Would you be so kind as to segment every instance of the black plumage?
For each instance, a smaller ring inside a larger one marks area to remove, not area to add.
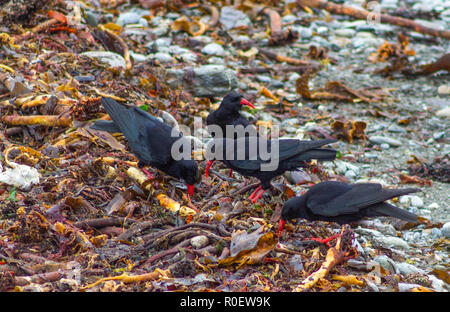
[[[416,188],[396,189],[389,189],[383,188],[380,184],[372,183],[350,184],[333,181],[327,181],[315,185],[308,190],[304,195],[292,198],[285,202],[281,212],[280,231],[287,220],[300,218],[312,221],[318,220],[345,224],[361,220],[366,217],[373,217],[386,216],[398,218],[410,222],[417,222],[417,215],[397,207],[385,202],[387,200],[404,195],[420,191],[421,190]]]
[[[240,113],[242,106],[246,105],[255,108],[251,103],[244,99],[242,95],[237,92],[233,91],[224,97],[218,109],[214,111],[209,114],[206,120],[207,126],[215,125],[219,126],[222,131],[222,137],[227,137],[226,132],[226,127],[227,125],[235,127],[239,125],[244,127],[246,127],[252,124],[246,119]],[[219,137],[214,133],[210,133],[215,137]],[[238,137],[237,135],[234,135],[234,139]],[[255,131],[256,134],[256,128]]]
[[[291,171],[301,167],[305,167],[309,161],[314,159],[322,161],[329,160],[334,160],[336,156],[336,150],[321,148],[324,145],[336,142],[334,139],[327,139],[312,141],[303,141],[295,139],[266,140],[260,137],[244,137],[235,140],[231,139],[215,139],[210,142],[207,150],[212,150],[211,158],[220,156],[218,160],[222,161],[228,168],[238,172],[242,175],[256,177],[261,181],[261,185],[250,197],[254,202],[261,197],[265,190],[271,187],[270,181],[274,178],[282,174],[286,171]],[[276,152],[274,144],[278,144],[278,153]],[[272,162],[273,166],[269,166]]]
[[[126,137],[129,147],[139,160],[139,167],[150,166],[156,168],[173,177],[183,179],[188,185],[188,191],[192,196],[193,190],[193,185],[199,181],[200,177],[197,164],[194,160],[188,159],[175,160],[172,155],[172,147],[174,143],[180,140],[186,140],[185,146],[190,146],[190,142],[179,132],[141,109],[137,107],[127,107],[110,98],[102,97],[101,103],[113,121],[100,120],[95,122],[91,128],[111,132],[120,132]]]

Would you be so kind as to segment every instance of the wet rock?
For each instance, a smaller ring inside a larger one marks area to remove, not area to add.
[[[175,88],[181,86],[193,93],[193,95],[201,97],[213,97],[224,96],[238,86],[236,72],[222,65],[204,65],[195,68],[173,69],[168,69],[168,82],[172,88]]]
[[[212,43],[208,44],[200,51],[204,54],[210,55],[223,56],[224,54],[224,50],[222,46],[216,43]]]
[[[418,268],[415,266],[406,262],[401,262],[403,263],[398,263],[395,265],[398,273],[403,275],[414,274],[414,273],[425,274],[425,271],[421,270],[423,269]]]
[[[196,249],[202,248],[204,247],[208,244],[209,240],[207,236],[203,235],[198,235],[200,236],[196,236],[192,238],[191,238],[190,242],[191,246],[195,248]]]
[[[111,67],[121,67],[125,69],[126,67],[126,63],[124,58],[119,54],[114,52],[106,51],[87,51],[80,54],[91,58],[93,58],[98,59],[100,62],[108,64]]]
[[[234,7],[230,7],[224,6],[226,7],[222,7],[219,20],[226,30],[241,26],[250,26],[251,22],[247,15],[241,11],[233,8]]]
[[[390,272],[395,273],[397,272],[396,268],[395,263],[392,259],[385,255],[381,255],[376,257],[372,260],[376,263],[377,263],[387,271],[392,271]]]

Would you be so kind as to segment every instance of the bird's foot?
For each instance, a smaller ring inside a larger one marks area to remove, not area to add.
[[[228,174],[228,178],[229,176],[231,179],[233,172],[233,171],[231,168]]]
[[[326,245],[329,247],[331,247],[329,243],[331,241],[335,239],[340,236],[340,233],[334,235],[324,239],[316,238],[308,238],[305,240],[310,240],[325,244]]]
[[[154,178],[154,176],[148,171],[144,168],[141,168],[141,169],[147,176],[149,180],[155,179]]]
[[[251,203],[256,203],[263,195],[265,192],[265,190],[261,187],[263,186],[259,186],[249,197],[249,199],[253,202]]]

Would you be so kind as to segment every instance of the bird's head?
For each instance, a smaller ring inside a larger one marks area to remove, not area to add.
[[[306,218],[307,211],[306,210],[306,198],[304,195],[302,196],[292,198],[285,202],[282,208],[277,234],[280,238],[286,222],[287,221],[292,219],[301,218]]]
[[[186,182],[188,189],[188,193],[191,197],[192,196],[194,192],[194,185],[199,183],[201,181],[201,177],[197,164],[194,160],[181,160],[179,163],[179,176]]]
[[[233,111],[234,112],[239,112],[240,109],[245,105],[249,106],[252,108],[256,108],[250,102],[243,98],[243,97],[240,93],[233,91],[232,91],[223,98],[221,105],[222,108]]]

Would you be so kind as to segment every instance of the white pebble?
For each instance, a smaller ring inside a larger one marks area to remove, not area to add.
[[[196,236],[192,238],[191,238],[190,242],[193,248],[198,249],[204,247],[208,244],[209,241],[207,236],[203,235],[198,235],[200,236]]]
[[[422,208],[424,205],[423,201],[420,197],[416,196],[412,195],[414,196],[411,196],[410,201],[411,206],[413,206],[417,208]]]

